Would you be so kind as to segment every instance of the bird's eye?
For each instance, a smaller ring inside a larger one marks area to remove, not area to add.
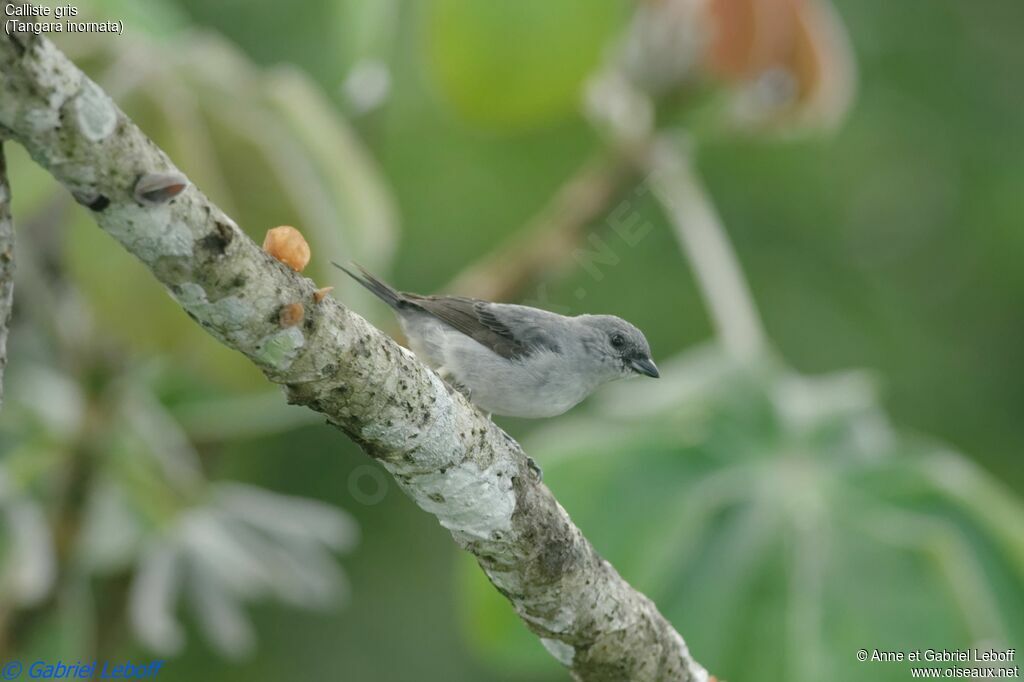
[[[620,334],[612,334],[610,341],[611,345],[615,348],[622,348],[625,344],[625,337]]]

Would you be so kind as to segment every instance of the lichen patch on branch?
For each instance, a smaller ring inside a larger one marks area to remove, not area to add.
[[[74,101],[75,112],[79,128],[87,139],[93,142],[99,142],[110,136],[115,130],[118,120],[118,112],[116,107],[107,95],[96,85],[91,81],[85,80],[82,87]]]

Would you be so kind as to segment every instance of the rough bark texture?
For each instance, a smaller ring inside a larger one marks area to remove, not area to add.
[[[526,624],[578,680],[707,680],[707,674],[691,657],[682,639],[648,599],[630,587],[580,533],[546,487],[534,476],[520,447],[407,351],[332,298],[314,304],[315,284],[267,255],[195,187],[150,201],[135,189],[156,177],[178,173],[166,155],[133,124],[108,97],[44,37],[0,34],[0,124],[89,209],[99,225],[147,266],[191,317],[220,341],[248,356],[271,380],[284,386],[288,399],[322,413],[390,471],[407,494],[448,529],[460,547],[474,554],[494,585],[507,597]],[[306,309],[301,326],[280,327],[281,307],[297,303]]]
[[[11,194],[6,172],[6,162],[3,149],[3,137],[0,135],[0,407],[3,403],[3,381],[7,360],[7,341],[13,301],[14,249],[14,234],[11,210]]]

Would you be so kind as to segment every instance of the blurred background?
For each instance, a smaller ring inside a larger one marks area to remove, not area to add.
[[[304,0],[80,0],[80,17],[125,21],[124,35],[51,35],[254,240],[281,223],[302,229],[314,252],[307,274],[386,331],[397,332],[387,310],[330,268],[329,260],[357,260],[408,291],[446,291],[542,306],[564,313],[601,312],[624,316],[646,331],[664,378],[612,385],[562,418],[541,422],[497,419],[538,461],[552,490],[599,551],[661,607],[708,670],[726,680],[908,679],[903,664],[859,664],[857,649],[1008,647],[1024,644],[1024,311],[1024,201],[1023,5],[1015,0],[959,1],[813,0]],[[566,675],[431,517],[417,509],[378,467],[310,412],[289,408],[252,366],[208,336],[19,149],[8,149],[19,248],[15,314],[0,443],[0,659],[169,658],[161,680],[564,680]]]

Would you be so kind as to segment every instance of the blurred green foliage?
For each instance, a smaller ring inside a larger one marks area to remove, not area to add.
[[[468,2],[457,0],[435,0],[426,4],[425,34],[424,39],[432,73],[445,99],[465,121],[501,131],[538,125],[562,118],[578,109],[580,88],[587,76],[591,75],[627,14],[623,0],[526,0],[514,3]]]
[[[878,0],[836,0],[855,48],[861,87],[847,122],[833,137],[780,142],[720,135],[700,141],[698,164],[733,239],[778,353],[804,374],[864,367],[875,377],[811,382],[780,366],[733,369],[706,353],[678,361],[679,381],[625,385],[552,424],[502,423],[530,441],[556,494],[601,552],[658,602],[686,636],[697,657],[727,679],[860,679],[852,654],[859,647],[962,646],[990,636],[1022,640],[1020,503],[1024,392],[1024,272],[1019,266],[1024,208],[1024,99],[1016,84],[1024,65],[1024,5],[1014,0],[969,3],[941,0],[915,6]],[[296,5],[265,0],[90,0],[90,10],[130,21],[125,38],[65,45],[202,188],[256,238],[280,222],[303,228],[314,247],[311,274],[360,312],[383,322],[387,313],[324,267],[328,259],[355,259],[386,270],[401,288],[432,291],[519,229],[603,142],[579,113],[580,87],[628,16],[630,5],[616,0],[512,3],[392,0],[317,0]],[[260,647],[246,662],[228,663],[197,645],[167,667],[166,679],[275,680],[301,676],[349,679],[565,679],[472,566],[462,566],[447,535],[391,486],[379,505],[361,505],[349,482],[365,461],[337,432],[282,414],[253,369],[201,333],[136,264],[73,206],[64,251],[73,279],[97,322],[95,333],[128,357],[157,358],[180,375],[152,388],[199,446],[205,473],[333,503],[350,511],[362,526],[362,545],[344,563],[354,591],[347,609],[312,615],[264,605],[253,612]],[[553,306],[623,315],[646,331],[657,358],[671,358],[712,332],[690,274],[654,200],[642,195],[631,206],[654,229],[599,280],[571,265],[542,283]],[[391,87],[382,105],[346,122],[342,83],[366,59],[387,65]],[[12,174],[19,223],[40,219],[59,191],[25,158],[15,158]],[[793,387],[852,396],[799,426],[780,418],[780,396]],[[59,636],[71,640],[88,635],[85,593],[65,594]],[[147,655],[123,638],[118,653]],[[671,392],[704,375],[686,395]],[[903,668],[871,669],[905,678]]]
[[[742,369],[714,348],[703,348],[664,364],[659,385],[625,384],[604,390],[589,413],[538,429],[524,446],[545,463],[545,479],[588,537],[617,569],[657,603],[709,669],[722,679],[807,681],[866,678],[865,668],[852,654],[863,647],[889,650],[964,648],[965,642],[1010,644],[1024,638],[1024,505],[1001,484],[941,445],[903,436],[891,428],[876,401],[872,381],[860,374],[806,378],[772,365]],[[465,563],[466,632],[502,668],[530,680],[557,668],[470,560]],[[872,667],[871,680],[903,680],[909,672],[897,665]]]

